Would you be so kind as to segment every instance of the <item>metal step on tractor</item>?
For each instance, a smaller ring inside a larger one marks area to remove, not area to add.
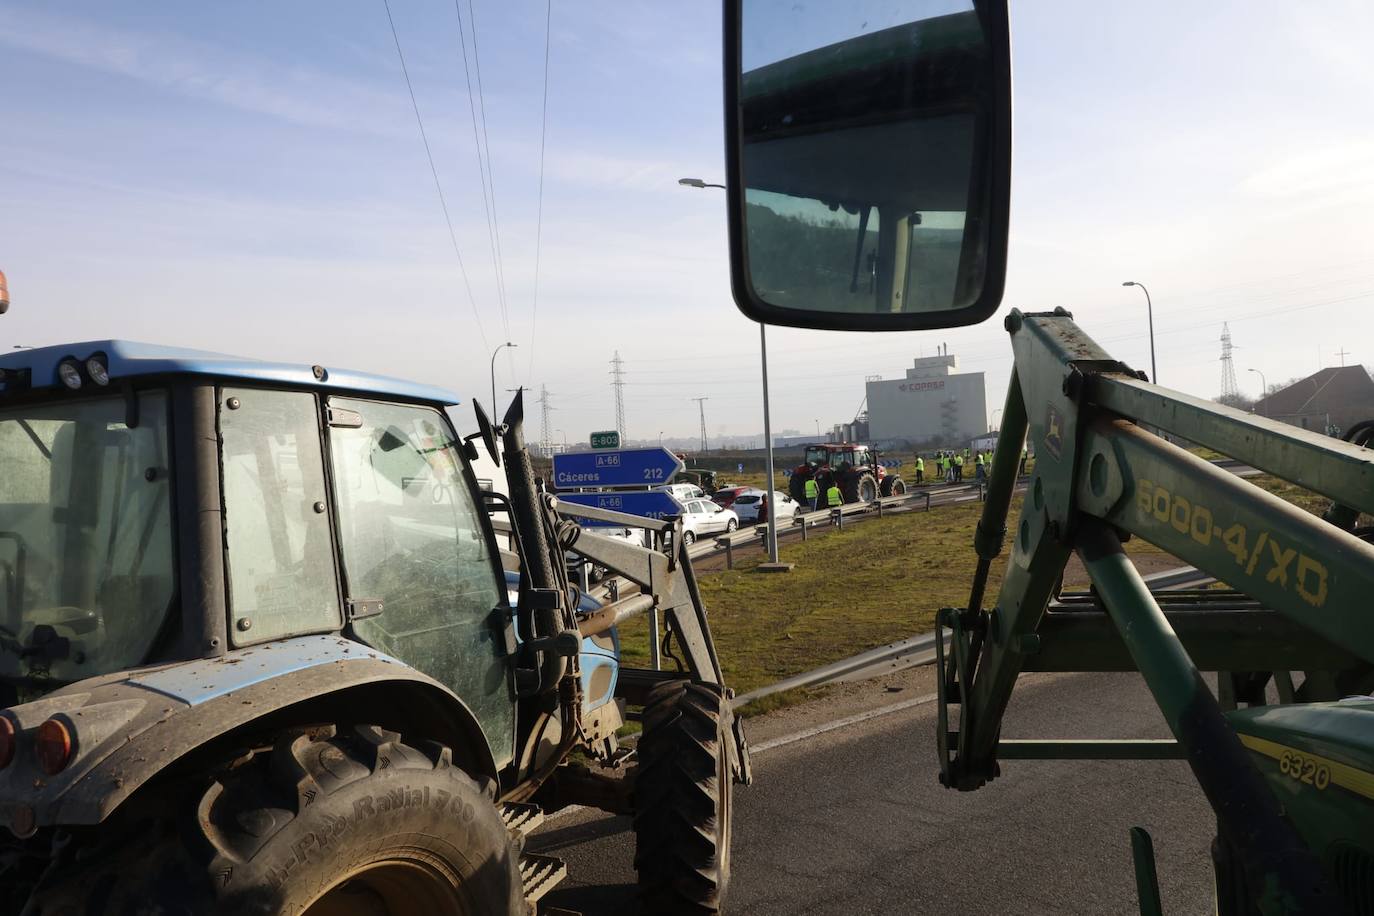
[[[881,496],[900,495],[906,492],[906,485],[900,476],[882,465],[878,450],[870,446],[851,443],[829,443],[806,446],[802,463],[795,468],[789,478],[789,495],[800,503],[806,503],[805,487],[807,480],[816,479],[820,490],[820,498],[823,505],[826,491],[832,479],[840,489],[844,502],[872,502]]]
[[[0,913],[63,914],[525,914],[566,872],[559,860],[523,854],[523,839],[551,810],[575,803],[633,816],[642,907],[650,913],[718,913],[729,881],[731,784],[749,781],[748,747],[730,706],[693,573],[669,522],[575,507],[580,514],[647,530],[658,550],[582,533],[533,473],[522,438],[519,396],[498,428],[476,407],[479,433],[460,438],[446,413],[458,400],[444,390],[327,367],[269,363],[111,340],[13,352],[0,357],[0,825]],[[620,665],[617,624],[641,613],[662,617],[662,648],[677,670],[635,670]],[[622,600],[600,607],[568,582],[565,550],[612,570],[627,583]],[[510,497],[479,490],[470,465],[481,446],[506,467]],[[627,716],[644,727],[633,750],[617,740]],[[499,547],[495,521],[509,532],[510,551]]]

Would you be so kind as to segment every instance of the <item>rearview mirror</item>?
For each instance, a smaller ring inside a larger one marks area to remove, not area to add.
[[[1011,144],[1009,35],[1006,0],[908,0],[798,5],[786,0],[726,0],[726,127],[733,291],[737,304],[750,318],[766,323],[826,329],[903,330],[968,325],[988,318],[1000,305],[1005,276]]]

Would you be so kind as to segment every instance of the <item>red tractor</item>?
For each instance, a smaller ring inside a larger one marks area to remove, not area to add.
[[[805,502],[805,482],[814,477],[820,486],[820,506],[825,505],[825,492],[832,477],[839,487],[845,502],[870,502],[878,497],[901,494],[906,491],[905,483],[898,475],[889,472],[879,463],[877,451],[866,445],[847,443],[809,445],[805,448],[803,463],[793,470],[789,483],[789,494],[800,502]]]

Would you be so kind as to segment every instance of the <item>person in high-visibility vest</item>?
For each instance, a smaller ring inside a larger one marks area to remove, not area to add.
[[[842,505],[843,500],[840,488],[836,483],[832,482],[826,492],[827,502],[828,506],[832,509],[838,508]]]
[[[979,451],[976,456],[975,462],[976,468],[976,478],[979,482],[985,479],[985,464],[984,453]]]
[[[1021,454],[1019,473],[1023,476],[1027,474],[1028,448],[1024,445]]]
[[[962,482],[962,477],[964,462],[964,456],[960,454],[956,454],[954,457],[954,462],[955,482]]]
[[[918,454],[915,459],[915,465],[916,483],[919,484],[923,483],[924,463],[923,458]]]
[[[814,477],[806,479],[804,486],[804,495],[812,512],[816,510],[819,497],[819,486]]]

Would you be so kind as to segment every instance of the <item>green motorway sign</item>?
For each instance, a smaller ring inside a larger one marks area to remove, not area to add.
[[[617,430],[592,432],[590,435],[590,444],[593,449],[618,449],[620,446],[620,438]]]

